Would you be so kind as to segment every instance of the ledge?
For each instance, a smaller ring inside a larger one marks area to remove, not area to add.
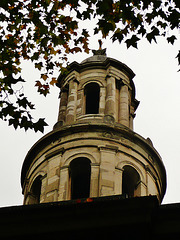
[[[1,217],[0,222],[1,228],[0,235],[0,239],[10,240],[15,239],[22,240],[29,237],[35,240],[41,239],[46,240],[60,238],[69,240],[72,239],[104,239],[117,239],[117,234],[123,239],[133,239],[136,237],[141,240],[145,239],[149,240],[153,239],[157,240],[162,239],[179,239],[180,233],[180,217],[180,203],[173,204],[159,205],[157,198],[153,196],[130,198],[126,198],[122,195],[114,195],[116,196],[102,197],[98,198],[80,199],[62,202],[53,202],[34,205],[18,206],[0,208],[0,213]]]

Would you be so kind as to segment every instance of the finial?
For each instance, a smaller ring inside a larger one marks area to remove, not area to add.
[[[97,50],[92,50],[93,54],[96,55],[105,55],[106,57],[106,48],[104,49],[102,49],[102,41],[100,38],[98,41],[99,45],[99,49]]]
[[[102,40],[100,39],[98,40],[99,44],[99,50],[102,50]]]

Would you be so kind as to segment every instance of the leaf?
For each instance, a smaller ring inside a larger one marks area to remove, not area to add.
[[[57,82],[56,78],[52,78],[51,82],[50,80],[50,85],[54,86]]]
[[[33,129],[34,127],[35,132],[39,131],[43,133],[44,131],[44,127],[49,125],[44,121],[44,118],[40,118],[37,122],[33,124]]]
[[[41,69],[43,66],[42,62],[38,63],[35,63],[35,68],[38,68],[38,70],[42,70]]]
[[[35,52],[31,58],[32,61],[40,59],[39,58],[39,54],[40,56],[39,52]]]
[[[30,109],[34,109],[34,105],[30,102],[28,101],[26,97],[21,98],[23,99],[19,99],[18,98],[17,103],[19,106],[19,107],[23,107],[25,110],[28,106]]]
[[[6,102],[6,104],[7,106],[2,109],[2,113],[4,117],[9,116],[7,115],[14,116],[16,112],[15,113],[16,108],[17,107],[13,106],[13,104]]]
[[[138,34],[142,34],[143,37],[146,33],[146,31],[144,27],[142,25],[138,32]]]
[[[155,27],[153,27],[153,31],[152,32],[147,34],[146,36],[147,40],[151,43],[152,39],[153,40],[157,43],[156,38],[156,36],[159,36],[159,30]]]
[[[172,9],[172,10],[169,16],[168,15],[168,20],[171,25],[171,29],[178,28],[179,26],[179,17],[180,13],[175,9]]]
[[[118,40],[120,44],[124,38],[124,37],[121,31],[119,30],[120,31],[116,31],[112,37],[112,40],[113,42],[117,40]]]
[[[114,22],[112,21],[108,21],[108,22],[105,20],[99,20],[98,24],[101,31],[103,35],[103,37],[106,37],[108,35],[110,31],[114,31],[116,26]]]
[[[131,46],[137,48],[137,41],[141,40],[135,35],[133,35],[131,39],[128,39],[124,42],[127,44],[127,48],[129,48]]]
[[[21,107],[25,108],[25,110],[28,104],[27,98],[25,97],[21,99],[18,99],[17,102],[20,107]]]
[[[165,29],[167,27],[167,23],[166,22],[158,21],[157,24],[157,26],[161,26],[161,28]]]
[[[29,121],[27,117],[25,116],[23,116],[20,123],[20,128],[24,128],[26,132],[29,128],[32,129],[33,125],[32,121]]]
[[[82,52],[81,48],[77,47],[75,47],[71,49],[70,52],[72,53],[76,52],[74,53],[81,52]]]
[[[176,57],[178,60],[178,65],[180,65],[180,50],[178,54]]]
[[[180,1],[178,0],[174,0],[175,3],[177,8],[180,8]]]
[[[19,125],[19,122],[17,118],[13,118],[9,120],[9,126],[12,125],[13,125],[16,130]]]
[[[42,86],[41,82],[37,80],[35,86],[37,86],[39,88],[43,87]]]
[[[173,45],[175,40],[177,40],[177,39],[173,34],[172,36],[167,38],[168,43],[171,43]]]
[[[45,74],[41,74],[41,78],[45,81],[47,80],[48,76]]]

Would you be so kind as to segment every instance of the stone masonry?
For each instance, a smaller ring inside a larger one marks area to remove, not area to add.
[[[135,89],[133,81],[134,73],[124,64],[114,59],[109,58],[99,53],[99,55],[95,55],[85,60],[81,63],[73,62],[69,67],[69,72],[64,76],[60,75],[58,81],[58,85],[61,89],[58,121],[55,125],[53,130],[42,138],[31,148],[26,157],[22,169],[21,181],[24,197],[24,204],[38,203],[70,200],[72,196],[72,191],[76,191],[73,176],[83,175],[82,169],[76,170],[71,169],[71,163],[77,159],[90,161],[90,174],[89,197],[97,197],[121,194],[126,194],[130,197],[141,196],[156,195],[161,203],[165,193],[166,187],[166,172],[161,157],[149,141],[144,138],[133,131],[133,122],[139,102],[135,98]],[[86,113],[87,108],[85,104],[97,95],[98,106],[98,113]],[[96,95],[87,97],[85,91],[89,87],[92,82],[96,88]],[[76,172],[72,175],[72,171]]]

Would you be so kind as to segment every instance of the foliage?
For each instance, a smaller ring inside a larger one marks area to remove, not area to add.
[[[87,19],[96,19],[97,24],[93,34],[102,33],[103,38],[111,36],[112,41],[126,42],[127,48],[132,47],[137,48],[137,44],[140,39],[145,38],[150,42],[155,41],[159,35],[166,38],[169,43],[174,44],[176,37],[175,35],[168,36],[170,31],[179,28],[180,5],[179,0],[80,0],[0,0],[0,109],[0,118],[7,121],[17,129],[18,126],[26,130],[30,128],[36,131],[43,131],[46,124],[43,118],[35,122],[31,115],[34,106],[23,93],[23,82],[20,65],[22,60],[29,60],[33,62],[36,69],[41,72],[41,79],[37,79],[35,84],[39,93],[45,96],[49,93],[50,86],[56,84],[56,79],[52,77],[53,71],[57,68],[64,72],[63,63],[67,61],[67,55],[70,53],[76,53],[82,51],[89,52],[88,44],[89,30],[87,25],[84,30],[79,27],[79,23]],[[180,52],[177,56],[180,64]]]

